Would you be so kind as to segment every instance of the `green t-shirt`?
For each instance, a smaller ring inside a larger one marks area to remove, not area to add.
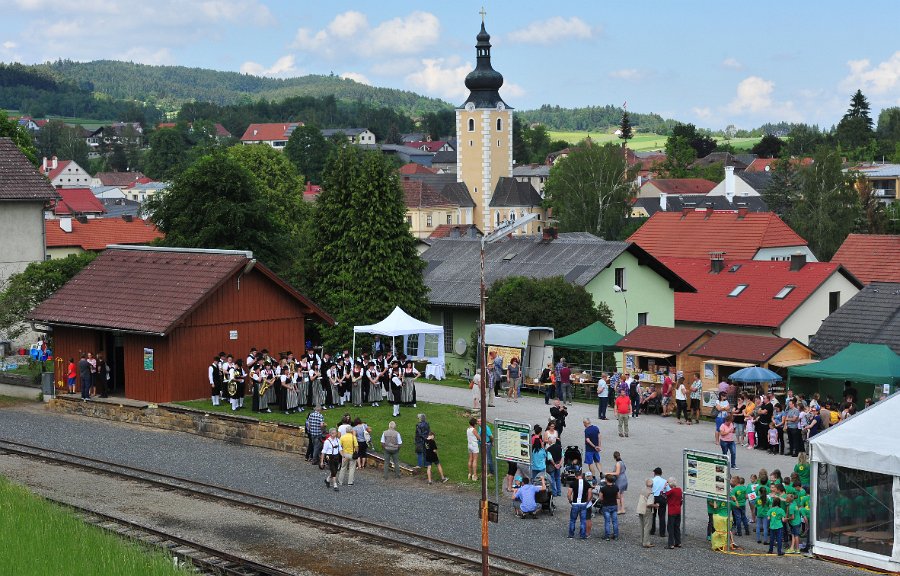
[[[802,486],[810,486],[810,464],[799,464],[799,463],[795,465],[794,470],[799,476]]]
[[[744,485],[738,485],[731,490],[731,496],[734,500],[738,507],[742,508],[746,505],[747,493],[747,487]]]
[[[756,503],[757,517],[759,518],[763,517],[767,515],[770,507],[770,502],[768,497],[765,498],[759,497],[756,499]]]
[[[719,501],[712,501],[711,505],[709,502],[708,503],[708,511],[711,506],[713,511],[711,513],[727,517],[728,515],[727,503]]]
[[[783,520],[786,515],[784,510],[779,507],[773,507],[768,511],[769,523],[769,529],[779,529],[783,527]]]
[[[796,494],[796,492],[792,485],[788,484],[784,486],[784,490],[785,494]]]
[[[790,521],[790,526],[796,526],[801,524],[802,520],[802,516],[800,512],[800,506],[796,502],[792,502],[789,506],[788,513],[792,517]]]
[[[802,517],[808,518],[810,513],[810,497],[804,494],[799,500],[800,509],[800,513]]]

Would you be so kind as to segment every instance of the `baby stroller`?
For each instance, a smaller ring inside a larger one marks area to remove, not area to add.
[[[580,448],[576,446],[568,446],[564,452],[562,476],[562,483],[568,483],[575,479],[576,474],[582,467],[583,460]]]

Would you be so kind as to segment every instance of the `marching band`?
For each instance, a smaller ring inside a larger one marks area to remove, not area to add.
[[[386,399],[393,406],[393,416],[399,416],[401,406],[416,406],[415,380],[420,374],[411,360],[402,355],[394,356],[390,350],[376,349],[373,358],[367,352],[353,359],[347,349],[334,358],[326,351],[320,356],[313,348],[309,347],[298,360],[290,350],[280,354],[276,360],[266,348],[260,351],[253,347],[245,361],[222,352],[212,360],[208,370],[208,376],[213,406],[219,406],[223,399],[229,402],[233,412],[244,408],[244,397],[250,394],[252,411],[270,413],[276,408],[285,414],[305,411],[308,407],[321,406],[324,410],[345,405],[378,407]]]

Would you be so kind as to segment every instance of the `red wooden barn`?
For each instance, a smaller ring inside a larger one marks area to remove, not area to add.
[[[129,398],[154,402],[162,402],[202,398],[209,395],[207,369],[213,356],[222,351],[243,359],[251,347],[267,348],[273,353],[290,350],[300,353],[305,343],[305,322],[311,318],[334,324],[329,315],[244,251],[165,248],[115,245],[104,251],[99,257],[32,312],[29,319],[52,332],[56,358],[78,360],[82,352],[102,353],[110,360],[116,389]]]

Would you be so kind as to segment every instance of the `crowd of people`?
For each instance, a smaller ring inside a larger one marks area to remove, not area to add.
[[[66,370],[66,378],[68,394],[77,394],[77,384],[79,377],[81,382],[81,388],[80,392],[83,399],[88,399],[98,396],[104,398],[108,397],[109,389],[112,378],[112,372],[102,353],[95,354],[89,352],[82,353],[77,365],[73,357],[69,359]]]

